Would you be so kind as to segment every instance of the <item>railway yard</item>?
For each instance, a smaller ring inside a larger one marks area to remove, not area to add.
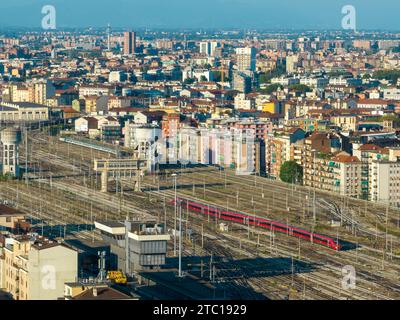
[[[290,185],[256,176],[238,176],[233,170],[207,166],[191,167],[163,170],[158,174],[146,176],[142,184],[143,192],[134,192],[134,182],[127,180],[110,183],[110,193],[100,193],[100,176],[93,171],[93,159],[111,158],[115,155],[62,142],[56,137],[48,136],[45,132],[33,131],[29,133],[28,148],[21,146],[21,165],[23,169],[28,162],[29,173],[23,179],[0,183],[0,196],[3,201],[24,210],[37,221],[38,230],[46,228],[55,236],[64,237],[68,235],[88,240],[100,238],[93,228],[93,222],[97,219],[153,218],[166,223],[170,231],[176,227],[176,212],[172,201],[176,195],[210,206],[244,213],[280,222],[334,238],[342,244],[342,250],[336,251],[290,235],[234,223],[221,221],[217,218],[208,217],[183,209],[184,251],[184,267],[199,262],[206,265],[205,278],[209,277],[209,266],[213,265],[212,281],[228,289],[238,298],[247,299],[267,298],[274,299],[400,299],[400,211],[365,201],[336,196],[308,188]],[[350,289],[343,286],[343,268],[351,266],[356,270],[356,285]],[[174,258],[174,241],[170,241],[169,257]]]

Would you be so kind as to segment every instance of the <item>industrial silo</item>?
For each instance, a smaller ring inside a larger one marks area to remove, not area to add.
[[[0,131],[0,136],[2,152],[2,174],[10,174],[18,177],[20,173],[19,170],[19,145],[21,142],[21,130],[16,127],[9,127]]]

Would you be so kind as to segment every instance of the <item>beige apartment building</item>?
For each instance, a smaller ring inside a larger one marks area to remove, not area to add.
[[[89,96],[85,97],[85,112],[88,114],[97,114],[98,112],[102,112],[107,111],[108,105],[108,96]]]
[[[11,84],[9,88],[11,102],[27,102],[39,104],[44,105],[48,105],[48,100],[54,97],[56,93],[55,88],[50,81],[46,80],[39,80],[25,85],[17,84]]]
[[[64,296],[64,283],[76,281],[78,270],[78,255],[77,251],[57,242],[38,236],[34,238],[30,235],[7,237],[5,243],[0,261],[0,287],[12,295],[13,299],[18,300],[54,300]]]
[[[346,152],[341,152],[334,156],[321,156],[321,154],[313,153],[304,161],[307,163],[307,168],[304,172],[303,181],[304,179],[304,185],[322,190],[334,192],[346,196],[357,198],[361,198],[362,164],[360,160],[356,157],[348,155]]]
[[[10,97],[12,102],[34,102],[34,92],[32,87],[30,87],[18,84],[14,84],[9,87]]]
[[[348,132],[349,131],[356,131],[358,121],[356,116],[346,115],[343,115],[339,116],[335,116],[330,118],[330,121],[334,123],[335,125],[339,127],[344,131]]]

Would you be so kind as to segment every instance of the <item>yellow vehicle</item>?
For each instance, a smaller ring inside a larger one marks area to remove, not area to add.
[[[110,280],[116,284],[127,284],[127,278],[123,272],[121,271],[109,271],[107,275],[107,279]]]

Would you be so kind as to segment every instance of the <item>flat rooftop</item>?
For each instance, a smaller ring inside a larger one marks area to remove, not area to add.
[[[100,221],[95,221],[98,223],[111,228],[115,228],[124,227],[124,223],[123,223],[119,221],[112,221],[98,220]]]
[[[181,279],[177,277],[177,271],[142,272],[139,274],[144,278],[152,281],[157,284],[153,286],[141,286],[139,292],[152,296],[152,298],[161,299],[168,299],[168,297],[185,300],[198,300],[223,299],[223,291],[216,288],[208,283],[193,276],[189,275]]]
[[[5,103],[1,104],[0,105],[0,109],[5,108],[10,108],[8,109],[3,109],[6,110],[14,110],[18,108],[24,109],[25,108],[49,108],[45,105],[44,105],[28,102],[12,102],[7,105]]]
[[[14,208],[1,204],[0,205],[0,216],[23,216],[26,215],[22,212]]]

